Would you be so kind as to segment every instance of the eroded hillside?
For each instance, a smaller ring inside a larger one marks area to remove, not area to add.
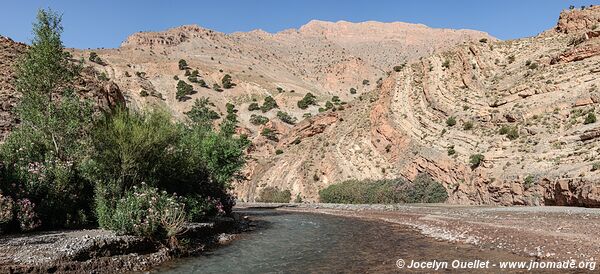
[[[598,140],[600,129],[595,118],[600,97],[600,6],[562,12],[556,28],[534,37],[508,41],[473,41],[450,50],[419,59],[384,79],[377,89],[358,98],[342,108],[303,121],[282,137],[277,147],[285,152],[280,155],[258,155],[247,171],[251,181],[238,183],[236,190],[242,199],[254,200],[262,188],[272,186],[291,190],[293,198],[299,195],[306,200],[317,200],[318,190],[330,184],[348,179],[391,178],[402,176],[412,179],[420,172],[428,173],[448,189],[450,203],[520,205],[569,205],[600,206],[600,191],[598,183],[600,169]]]

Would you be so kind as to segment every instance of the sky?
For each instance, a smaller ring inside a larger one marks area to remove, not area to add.
[[[358,22],[371,20],[385,22],[399,21],[413,23],[419,23],[438,28],[471,29],[484,31],[502,40],[533,36],[555,25],[561,10],[565,9],[572,5],[579,7],[583,5],[600,4],[600,0],[593,1],[585,0],[574,1],[560,0],[416,0],[412,1],[394,0],[243,0],[201,1],[186,0],[176,1],[144,0],[105,0],[101,1],[87,0],[3,0],[0,4],[0,35],[7,36],[17,41],[28,43],[31,39],[31,25],[39,8],[51,8],[63,14],[63,39],[65,46],[75,48],[115,48],[131,34],[140,31],[158,31],[186,24],[197,24],[203,27],[227,33],[257,29],[273,32],[299,27],[313,19],[332,21],[343,20],[353,22]]]

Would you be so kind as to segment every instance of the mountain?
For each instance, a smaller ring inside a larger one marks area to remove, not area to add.
[[[600,136],[600,123],[596,122],[597,106],[600,100],[600,5],[579,10],[569,10],[561,13],[557,26],[535,37],[506,41],[483,40],[474,41],[410,62],[400,70],[392,72],[374,91],[365,93],[341,110],[331,111],[303,121],[282,137],[276,148],[285,152],[280,155],[260,158],[250,169],[251,180],[237,184],[236,189],[242,199],[254,200],[262,187],[271,186],[291,190],[293,198],[299,194],[305,200],[316,200],[319,190],[328,185],[350,179],[370,179],[404,177],[412,180],[419,173],[428,173],[448,189],[449,203],[463,204],[536,205],[574,205],[596,207],[600,206],[598,143]]]
[[[533,37],[502,42],[480,31],[436,29],[419,24],[367,22],[360,23],[312,21],[299,28],[270,33],[259,30],[226,34],[193,25],[179,27],[160,32],[139,32],[130,36],[117,49],[69,50],[75,58],[83,58],[102,77],[117,84],[130,108],[141,109],[149,105],[158,105],[170,110],[176,118],[184,119],[197,98],[208,97],[221,117],[225,116],[228,102],[235,106],[240,121],[238,132],[249,135],[253,143],[248,152],[249,161],[244,173],[246,179],[234,183],[234,190],[242,201],[254,201],[265,186],[291,190],[292,197],[300,196],[306,201],[317,201],[320,188],[349,179],[372,179],[404,177],[412,181],[418,173],[427,173],[447,188],[450,204],[567,205],[600,206],[598,186],[597,140],[600,130],[595,122],[595,107],[599,100],[600,7],[562,11],[556,27]],[[266,111],[248,109],[252,103],[262,105],[267,96],[272,96],[279,107]],[[179,81],[190,84],[194,91],[181,98],[175,97]],[[308,92],[316,96],[316,104],[300,108],[298,103]],[[266,116],[270,121],[255,125],[250,120],[258,115]],[[228,74],[234,84],[231,88],[223,88],[223,77]],[[189,77],[195,70],[206,87]],[[272,134],[261,134],[266,129]]]

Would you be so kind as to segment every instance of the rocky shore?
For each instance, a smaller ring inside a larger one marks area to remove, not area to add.
[[[542,260],[560,260],[569,259],[597,261],[600,257],[600,210],[596,209],[576,207],[504,207],[482,206],[459,206],[439,204],[363,205],[331,204],[265,204],[248,203],[237,205],[243,207],[269,207],[281,210],[327,214],[373,220],[379,220],[409,226],[430,237],[446,241],[472,244],[481,248],[505,250],[517,254],[526,255]]]
[[[181,247],[177,249],[171,249],[159,242],[148,238],[131,236],[122,236],[110,231],[98,229],[65,231],[42,232],[18,235],[6,235],[0,237],[0,273],[118,273],[136,271],[144,271],[177,257],[198,255],[208,248],[223,244],[234,239],[236,234],[248,228],[248,221],[242,216],[234,214],[233,217],[221,218],[205,223],[199,223],[189,224],[185,233],[180,239]]]

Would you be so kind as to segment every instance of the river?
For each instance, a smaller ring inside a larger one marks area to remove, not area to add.
[[[176,260],[156,270],[155,273],[341,273],[406,273],[408,268],[399,269],[396,265],[397,259],[403,259],[407,266],[412,261],[448,261],[459,260],[464,262],[477,260],[506,261],[516,260],[527,261],[531,259],[496,250],[483,250],[469,245],[450,243],[429,238],[410,228],[389,223],[318,214],[277,211],[278,210],[246,210],[242,212],[252,217],[256,226],[254,231],[242,234],[240,238],[228,245],[217,248],[208,252],[203,256]],[[475,273],[482,273],[480,269],[471,271]],[[420,270],[425,273],[432,270]]]

